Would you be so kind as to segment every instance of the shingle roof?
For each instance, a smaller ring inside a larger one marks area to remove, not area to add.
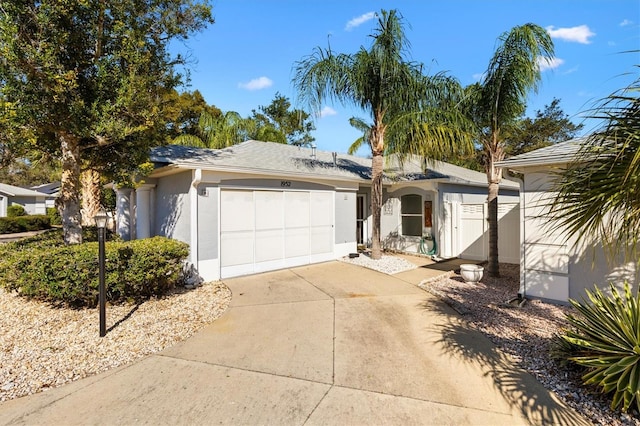
[[[28,197],[37,197],[52,198],[52,196],[36,191],[7,184],[0,183],[0,192],[8,196],[13,196],[13,197],[17,196]]]
[[[153,148],[150,158],[158,167],[169,166],[192,169],[197,168],[216,170],[237,171],[250,173],[299,175],[336,180],[354,180],[369,181],[371,177],[371,159],[345,154],[335,154],[331,152],[317,150],[313,159],[311,148],[250,140],[227,148],[215,150],[174,145]],[[396,158],[386,158],[385,163],[385,181],[389,183],[436,179],[455,183],[487,186],[486,175],[444,162],[429,162],[426,175],[422,170],[421,162],[415,158],[406,160],[401,167]],[[518,184],[514,182],[504,181],[504,186],[518,188]]]
[[[500,167],[514,168],[545,165],[562,164],[569,162],[573,159],[587,139],[587,137],[581,137],[552,145],[512,157],[495,164]]]

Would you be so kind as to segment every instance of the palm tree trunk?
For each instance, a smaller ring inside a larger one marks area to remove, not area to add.
[[[502,169],[495,166],[496,162],[504,159],[504,151],[498,140],[497,133],[494,133],[491,137],[491,142],[489,145],[486,170],[488,181],[488,216],[489,238],[489,252],[487,269],[490,277],[500,277],[499,271],[498,230],[498,205],[499,185],[502,175]]]
[[[382,198],[382,186],[383,164],[383,157],[382,153],[374,153],[372,160],[372,193],[371,202],[373,223],[372,226],[372,259],[381,259],[381,220]]]
[[[489,237],[489,253],[487,269],[490,276],[495,277],[499,277],[499,264],[498,260],[499,256],[498,249],[498,199],[499,185],[496,181],[489,184],[488,191],[488,215]]]
[[[100,178],[99,172],[93,169],[88,169],[81,173],[82,197],[82,226],[89,226],[94,225],[94,218],[100,208],[101,195]]]
[[[60,212],[62,220],[64,238],[65,244],[77,244],[82,243],[82,235],[81,218],[79,198],[80,156],[79,138],[74,135],[65,132],[60,134],[59,139],[61,145],[62,159],[62,169],[61,184],[59,200]]]

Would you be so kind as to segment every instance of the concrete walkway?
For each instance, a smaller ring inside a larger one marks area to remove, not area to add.
[[[32,396],[0,404],[0,424],[227,424],[231,425],[492,424],[587,424],[573,411],[565,407],[529,374],[514,367],[487,339],[464,324],[452,310],[413,284],[443,271],[421,268],[391,276],[341,262],[331,262],[224,281],[233,291],[232,305],[224,316],[189,339],[162,352],[122,368]]]

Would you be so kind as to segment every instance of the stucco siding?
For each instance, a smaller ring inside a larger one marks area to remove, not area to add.
[[[521,289],[527,296],[566,302],[570,299],[579,300],[586,296],[585,290],[592,290],[596,285],[606,291],[610,282],[622,289],[625,279],[637,287],[638,279],[637,267],[634,263],[623,264],[622,258],[608,260],[602,246],[594,241],[583,241],[577,244],[575,238],[569,238],[566,230],[556,225],[548,215],[550,203],[553,199],[551,172],[545,173],[538,169],[534,172],[525,174],[521,198],[524,210],[522,239],[523,249],[521,263],[523,271]]]
[[[156,217],[154,223],[154,229],[155,235],[159,235],[179,240],[188,243],[191,241],[190,232],[190,224],[191,210],[189,192],[191,188],[192,176],[191,171],[181,173],[161,178],[158,178],[156,189]]]
[[[45,197],[27,197],[17,196],[15,197],[9,197],[8,205],[14,205],[14,204],[22,206],[25,210],[27,214],[32,215],[39,215],[46,214]]]
[[[207,260],[218,259],[219,255],[218,241],[219,233],[218,221],[219,205],[219,191],[216,185],[202,183],[198,187],[197,205],[198,221],[198,260]]]
[[[355,251],[356,245],[356,192],[335,192],[335,244],[344,244],[353,243],[353,251]]]

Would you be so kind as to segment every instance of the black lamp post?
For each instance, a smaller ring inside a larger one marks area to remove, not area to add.
[[[108,218],[105,210],[101,207],[94,218],[97,227],[98,233],[99,251],[98,255],[99,261],[99,305],[100,327],[100,337],[104,337],[106,334],[106,300],[105,277],[105,230]]]

